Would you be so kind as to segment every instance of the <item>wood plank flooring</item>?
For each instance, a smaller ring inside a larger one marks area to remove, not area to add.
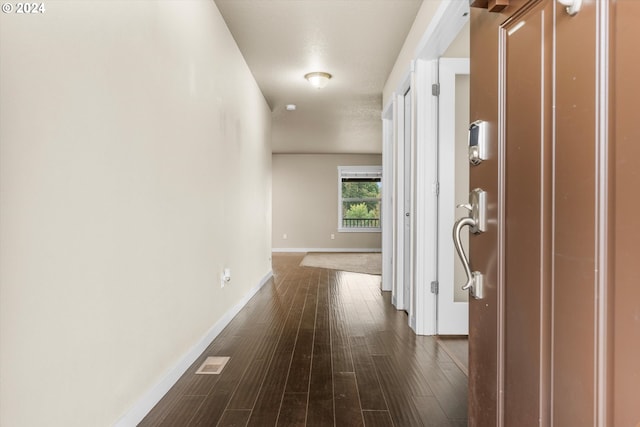
[[[259,291],[139,425],[144,426],[311,426],[366,427],[467,426],[467,377],[434,337],[415,336],[408,326],[406,314],[394,309],[390,302],[390,293],[380,291],[380,277],[301,266],[302,254],[273,254],[274,279]],[[231,358],[220,375],[194,375],[207,356],[227,356]]]
[[[469,357],[468,340],[467,336],[442,336],[438,338],[438,342],[447,353],[463,372],[468,376]]]

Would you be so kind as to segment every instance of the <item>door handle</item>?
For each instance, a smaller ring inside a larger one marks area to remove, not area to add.
[[[470,216],[461,218],[454,223],[453,232],[453,236],[454,246],[461,261],[467,277],[467,281],[462,288],[464,290],[469,290],[472,297],[479,299],[483,299],[483,274],[477,271],[471,271],[469,260],[462,246],[461,233],[463,227],[469,226],[472,232],[476,234],[484,232],[487,226],[486,215],[486,192],[479,188],[475,188],[470,194],[469,198],[470,204],[457,205],[466,209],[470,212]]]
[[[479,299],[483,299],[483,274],[477,271],[472,272],[471,270],[469,261],[462,246],[461,237],[461,231],[463,227],[468,226],[473,228],[477,226],[476,220],[470,217],[462,217],[454,224],[453,233],[454,246],[461,261],[467,277],[467,282],[462,287],[463,290],[469,290],[472,297]]]

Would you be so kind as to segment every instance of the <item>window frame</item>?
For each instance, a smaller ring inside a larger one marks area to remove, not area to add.
[[[338,166],[338,224],[337,231],[350,233],[355,232],[363,232],[378,233],[382,232],[382,197],[377,198],[380,208],[380,217],[378,223],[378,227],[343,227],[343,207],[342,186],[344,178],[355,177],[359,177],[357,176],[375,178],[380,180],[380,185],[382,185],[382,165],[376,165],[374,166]]]

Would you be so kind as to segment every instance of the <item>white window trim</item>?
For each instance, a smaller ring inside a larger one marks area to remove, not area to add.
[[[380,218],[380,227],[364,228],[346,228],[342,226],[343,219],[342,216],[342,179],[346,176],[352,175],[353,176],[373,176],[378,177],[382,180],[382,166],[338,166],[338,217],[338,225],[337,232],[358,233],[382,233],[382,218]]]

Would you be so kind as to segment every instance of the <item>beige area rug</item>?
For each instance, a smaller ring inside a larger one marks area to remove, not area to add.
[[[300,266],[316,267],[337,270],[368,274],[381,275],[381,253],[308,253],[303,259]]]

